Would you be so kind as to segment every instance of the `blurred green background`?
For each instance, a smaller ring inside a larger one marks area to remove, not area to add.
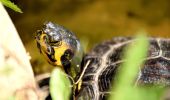
[[[47,21],[51,21],[60,24],[73,31],[77,36],[80,40],[84,40],[88,42],[88,49],[92,48],[95,44],[107,39],[111,39],[112,37],[121,36],[133,36],[139,29],[144,29],[148,32],[148,36],[159,37],[166,37],[166,38],[170,37],[170,0],[12,0],[16,4],[22,9],[23,13],[17,13],[7,8],[8,11],[17,29],[24,44],[32,59],[31,60],[32,65],[37,74],[42,73],[40,72],[48,71],[52,68],[44,59],[39,53],[38,49],[36,48],[36,44],[34,40],[35,31],[40,28],[43,23]]]

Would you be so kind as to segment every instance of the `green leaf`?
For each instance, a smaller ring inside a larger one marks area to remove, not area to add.
[[[22,13],[23,13],[19,7],[9,0],[0,0],[0,3],[1,1],[4,6],[5,4],[5,6],[10,8],[17,12]]]
[[[68,78],[69,77],[66,77],[65,73],[64,73],[59,69],[57,68],[53,70],[50,81],[50,91],[52,99],[53,100],[69,100],[71,91],[70,82]]]

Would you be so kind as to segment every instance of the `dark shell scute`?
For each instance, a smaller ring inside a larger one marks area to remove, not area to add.
[[[166,84],[164,85],[170,84],[170,61],[166,60],[161,57],[158,58],[154,59],[152,59],[148,60],[144,66],[142,70],[142,74],[140,78],[140,81],[146,84],[146,83],[149,84]]]
[[[88,67],[85,72],[85,75],[89,73],[95,73],[96,71],[97,69],[98,71],[98,68],[101,64],[102,61],[100,57],[97,57],[90,56],[86,57],[84,61],[86,65],[87,61],[91,60],[90,61],[90,65],[89,63]],[[83,66],[85,66],[84,64]]]
[[[89,81],[90,80],[94,80],[94,75],[90,75],[86,74],[88,75],[84,75],[83,79],[82,77],[83,82]]]
[[[111,84],[114,79],[112,78],[116,78],[111,76],[115,76],[115,75],[117,71],[117,67],[118,69],[119,64],[113,64],[115,65],[110,65],[106,67],[106,68],[99,76],[98,84],[99,86],[99,91],[104,92],[104,91],[108,91],[109,87],[110,89]]]
[[[165,40],[160,40],[160,47],[162,51],[162,56],[169,58],[170,58],[170,38],[169,40],[167,39],[163,39]]]
[[[94,92],[93,85],[86,85],[88,86],[83,87],[85,86],[82,86],[83,89],[80,90],[79,95],[78,95],[76,100],[93,100],[95,98],[94,95],[95,97]]]
[[[118,48],[114,48],[113,52],[110,53],[107,61],[114,62],[116,62],[122,59],[123,53],[123,51],[126,46],[124,44],[122,47]]]
[[[106,46],[103,42],[103,44],[100,44],[96,46],[95,47],[91,52],[89,55],[94,55],[97,56],[95,55],[101,56],[111,48],[107,45]]]
[[[150,42],[150,44],[148,52],[148,57],[153,57],[158,56],[160,52],[160,48],[158,44],[158,41],[155,39],[151,39]]]

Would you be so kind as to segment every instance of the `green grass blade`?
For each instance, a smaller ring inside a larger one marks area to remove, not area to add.
[[[137,75],[138,72],[140,68],[139,66],[141,66],[143,62],[144,59],[147,55],[148,46],[149,44],[145,35],[144,34],[140,34],[136,37],[135,42],[134,42],[128,46],[125,50],[124,57],[125,60],[126,58],[126,62],[124,63],[120,66],[120,70],[118,74],[118,81],[114,87],[115,87],[114,90],[111,91],[114,92],[114,95],[111,95],[110,100],[136,100],[134,99],[138,100],[139,95],[138,90],[135,90],[132,86],[133,83],[134,85],[134,80]]]
[[[17,12],[22,13],[23,13],[21,9],[19,7],[9,0],[0,0],[0,3],[1,1],[4,6],[5,4],[5,6],[10,8]]]
[[[148,45],[149,44],[145,35],[141,34],[137,36],[135,41],[131,44],[125,49],[124,59],[126,59],[126,62],[122,64],[119,76],[120,81],[119,84],[125,86],[131,86],[134,82],[134,80],[137,75],[137,74],[139,71],[144,59],[145,59],[147,55]],[[128,81],[127,79],[128,77]]]
[[[53,100],[69,100],[71,91],[70,85],[71,87],[69,79],[64,74],[60,69],[57,68],[53,70],[50,81],[50,91],[52,99]]]

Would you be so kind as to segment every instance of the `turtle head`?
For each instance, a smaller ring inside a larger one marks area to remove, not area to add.
[[[48,22],[43,25],[42,29],[37,31],[36,34],[35,38],[37,43],[37,47],[39,48],[41,54],[47,59],[49,63],[55,66],[57,66],[65,70],[66,73],[70,74],[76,74],[71,76],[75,76],[78,72],[79,74],[80,68],[80,64],[82,59],[83,53],[81,46],[79,41],[73,33],[62,26],[55,24],[51,22]]]

